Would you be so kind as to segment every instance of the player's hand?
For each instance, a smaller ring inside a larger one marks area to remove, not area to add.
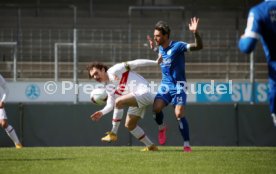
[[[0,108],[4,108],[4,102],[2,101],[0,101]]]
[[[99,121],[103,115],[103,113],[99,111],[96,112],[89,117],[94,121]]]
[[[149,36],[151,35],[147,35],[147,39],[150,45],[150,48],[153,49],[154,49],[155,46],[154,43],[153,39]]]
[[[191,19],[191,23],[189,23],[189,30],[193,32],[194,33],[196,33],[198,25],[199,19],[199,18],[194,17],[192,18]]]
[[[161,64],[163,60],[162,55],[160,54],[158,54],[158,56],[157,60],[156,60],[158,64]]]

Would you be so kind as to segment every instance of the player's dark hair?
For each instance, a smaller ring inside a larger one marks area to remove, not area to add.
[[[104,69],[106,73],[107,69],[108,71],[108,66],[107,66],[101,63],[95,62],[93,63],[92,63],[89,65],[88,65],[86,69],[87,69],[89,78],[91,79],[92,78],[90,74],[90,70],[92,70],[94,68],[101,70]]]
[[[170,28],[166,22],[162,21],[158,21],[155,26],[155,30],[161,31],[163,35],[166,35],[167,33],[169,39],[170,33]]]

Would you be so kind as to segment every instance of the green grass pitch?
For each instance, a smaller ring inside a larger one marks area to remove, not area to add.
[[[257,173],[262,174],[276,174],[276,147],[193,147],[193,153],[182,153],[182,147],[160,147],[158,152],[140,152],[141,147],[123,147],[32,147],[20,149],[10,148],[0,148],[0,173],[3,174],[56,174],[114,174],[112,173],[124,174],[128,173],[133,174],[139,173],[144,174],[220,174],[228,173],[235,174],[253,174]]]

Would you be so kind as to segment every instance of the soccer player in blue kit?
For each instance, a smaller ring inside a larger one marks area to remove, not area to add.
[[[189,29],[194,35],[195,43],[187,43],[179,41],[170,41],[170,29],[168,25],[164,22],[160,21],[155,25],[154,34],[154,40],[157,46],[159,46],[159,53],[162,57],[162,63],[160,64],[162,73],[162,78],[159,90],[154,102],[153,106],[153,110],[155,113],[157,118],[163,118],[162,109],[171,103],[174,107],[175,111],[175,115],[178,121],[179,125],[179,129],[184,140],[184,144],[183,149],[184,152],[191,152],[192,150],[190,146],[189,129],[188,123],[184,115],[184,113],[186,102],[186,98],[185,85],[186,81],[185,70],[185,57],[184,52],[188,51],[192,51],[199,50],[203,48],[202,40],[197,30],[198,24],[199,19],[194,17],[189,25]],[[148,39],[153,49],[152,41],[148,38]]]
[[[261,40],[266,57],[268,65],[269,80],[269,98],[271,115],[273,120],[274,126],[276,126],[276,68],[276,0],[265,0],[265,1],[251,8],[247,21],[247,25],[244,33],[241,37],[239,44],[239,49],[245,53],[249,53],[254,50],[255,46],[259,38]]]

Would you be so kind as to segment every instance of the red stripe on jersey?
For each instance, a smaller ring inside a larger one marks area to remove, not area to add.
[[[129,74],[129,71],[127,71],[123,73],[119,84],[116,91],[115,90],[115,94],[120,95],[122,95],[123,91],[124,93],[126,83],[127,83],[128,78]]]
[[[120,119],[112,119],[113,122],[120,122],[122,120]]]

